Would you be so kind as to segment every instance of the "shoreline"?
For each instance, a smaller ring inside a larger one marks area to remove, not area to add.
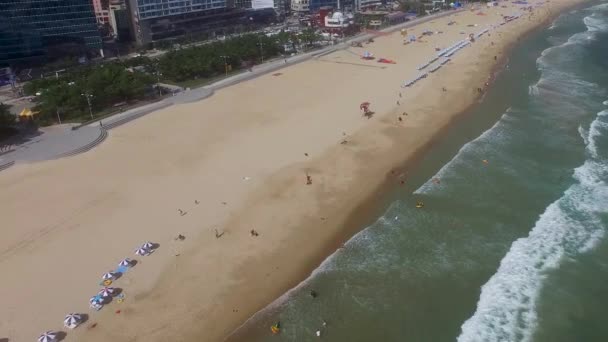
[[[512,13],[512,9],[489,8],[487,18],[466,10],[407,29],[418,34],[423,29],[443,30],[451,17],[461,22],[444,33],[404,47],[398,33],[383,35],[365,47],[380,56],[397,59],[395,67],[360,60],[363,49],[350,48],[282,69],[281,75],[267,75],[223,89],[204,102],[176,105],[114,130],[107,142],[90,153],[67,159],[9,169],[1,174],[0,185],[6,189],[0,199],[6,202],[7,234],[0,246],[0,271],[14,275],[5,281],[6,292],[19,294],[4,298],[8,310],[0,315],[0,327],[13,339],[32,339],[38,330],[59,328],[62,314],[86,310],[86,297],[98,289],[99,275],[146,239],[162,245],[156,253],[139,261],[138,266],[116,282],[127,295],[125,302],[92,314],[87,326],[69,332],[66,341],[179,341],[222,340],[251,317],[308,277],[339,245],[361,230],[361,222],[372,223],[390,200],[385,192],[405,190],[390,170],[406,171],[414,167],[436,141],[480,99],[476,88],[501,67],[492,57],[506,58],[517,38],[548,21],[524,24],[525,17],[507,26],[495,47],[486,36],[457,54],[448,66],[412,88],[400,89],[398,85],[418,72],[409,70],[435,53],[435,46],[448,46],[462,37],[458,31],[480,32],[466,24],[488,25],[500,18],[499,13]],[[43,285],[38,281],[41,273],[69,262],[79,270],[50,277]],[[362,117],[357,104],[369,100],[376,115],[368,119]],[[49,313],[26,319],[39,306],[47,307]],[[570,4],[565,0],[557,0],[557,15]],[[314,183],[307,187],[304,176],[310,174]],[[175,239],[178,233],[187,237],[182,243]],[[220,239],[213,234],[216,228],[224,234]],[[176,215],[177,208],[186,210],[187,215]],[[31,215],[9,215],[27,210]],[[49,291],[62,296],[45,296]],[[51,184],[65,184],[61,190]],[[261,236],[249,234],[254,228]],[[341,87],[332,86],[339,79]],[[333,92],[328,97],[327,84]]]
[[[395,183],[395,177],[391,172],[398,174],[406,173],[417,165],[421,160],[453,125],[457,121],[466,119],[467,114],[481,102],[489,89],[493,86],[499,74],[505,71],[512,51],[525,39],[537,32],[546,28],[564,12],[573,10],[583,6],[590,1],[586,0],[579,0],[569,5],[566,5],[547,17],[537,25],[531,27],[520,35],[517,40],[509,43],[500,52],[501,56],[491,69],[488,85],[482,94],[476,98],[465,108],[459,111],[420,148],[397,164],[390,172],[385,175],[385,180],[375,189],[356,205],[351,214],[348,214],[343,224],[342,235],[337,235],[327,249],[325,254],[320,254],[317,259],[310,261],[309,265],[301,266],[301,278],[292,281],[292,285],[288,286],[272,301],[244,321],[221,341],[228,342],[248,341],[252,336],[256,339],[266,335],[266,330],[262,334],[257,328],[248,325],[261,321],[271,325],[269,318],[275,314],[274,310],[283,303],[289,300],[292,293],[306,286],[316,273],[341,247],[376,221],[386,210],[386,206],[394,200],[395,193],[399,192],[399,188]]]

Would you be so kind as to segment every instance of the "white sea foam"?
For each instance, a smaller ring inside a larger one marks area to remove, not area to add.
[[[608,100],[607,100],[603,102],[603,106],[604,105],[608,106]]]
[[[493,126],[481,134],[480,136],[464,145],[450,161],[442,166],[442,167],[435,175],[416,190],[415,189],[414,194],[427,194],[434,190],[439,189],[432,180],[436,178],[442,179],[446,177],[456,165],[461,158],[463,154],[468,152],[481,141],[488,140],[492,135],[496,136],[500,126],[503,120],[506,120],[512,108],[508,108],[506,112],[501,117]]]
[[[497,271],[482,288],[476,311],[463,325],[461,334],[458,338],[458,342],[530,341],[537,325],[536,303],[547,272],[558,267],[565,257],[586,252],[595,247],[605,234],[605,230],[602,225],[601,216],[608,213],[608,209],[605,205],[608,201],[608,185],[606,181],[608,173],[608,161],[592,158],[575,170],[573,177],[577,182],[567,189],[561,198],[547,207],[527,237],[516,240],[501,262]],[[589,134],[589,143],[599,137]],[[605,113],[600,113],[594,122],[598,121]]]
[[[597,138],[599,138],[604,133],[608,131],[608,123],[601,121],[600,122],[600,118],[608,115],[608,110],[605,110],[598,113],[598,118],[591,123],[589,128],[588,135],[586,140],[587,150],[593,158],[598,158],[597,142]]]
[[[591,14],[593,15],[588,16],[583,19],[584,22],[587,27],[588,31],[593,32],[599,31],[602,32],[608,31],[608,22],[607,20],[602,18],[598,18],[595,14]]]
[[[583,125],[579,125],[578,130],[579,134],[581,137],[585,145],[589,144],[588,143],[588,131],[585,130],[582,126]]]

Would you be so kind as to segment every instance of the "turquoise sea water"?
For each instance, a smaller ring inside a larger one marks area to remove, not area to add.
[[[596,1],[559,17],[551,26],[525,39],[512,54],[508,66],[481,103],[452,128],[408,176],[408,189],[389,194],[395,199],[376,222],[356,235],[339,251],[326,260],[303,285],[291,291],[245,325],[248,341],[311,341],[317,339],[335,341],[608,341],[608,244],[608,15],[608,3]],[[272,337],[268,327],[275,321],[281,321],[281,333]],[[414,208],[417,201],[426,203],[423,209]],[[309,295],[311,288],[319,294],[315,299]]]

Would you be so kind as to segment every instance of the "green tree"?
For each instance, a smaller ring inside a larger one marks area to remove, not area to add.
[[[3,103],[0,103],[0,128],[8,127],[12,126],[15,122],[16,120],[15,115],[13,115],[10,111],[10,105],[7,105]]]
[[[321,40],[321,35],[317,33],[315,29],[311,28],[307,28],[301,32],[299,36],[299,38],[305,45],[306,46],[311,46],[320,40]]]
[[[31,82],[24,88],[28,94],[37,94],[35,110],[39,112],[38,119],[44,124],[55,122],[58,110],[63,120],[76,120],[88,118],[89,112],[86,94],[90,94],[91,106],[94,112],[110,107],[116,103],[145,97],[146,89],[155,82],[153,77],[141,72],[127,70],[123,64],[117,62],[75,70],[65,74],[58,78],[50,78]]]
[[[4,139],[18,132],[14,127],[13,127],[16,121],[16,117],[10,111],[10,106],[0,102],[0,139]]]

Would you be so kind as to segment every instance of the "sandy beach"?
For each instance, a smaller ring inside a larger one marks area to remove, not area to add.
[[[256,312],[304,279],[320,262],[360,227],[350,218],[363,212],[362,208],[384,184],[407,182],[407,162],[423,151],[464,110],[476,102],[500,62],[508,63],[504,54],[525,33],[557,16],[565,8],[578,2],[574,0],[552,0],[524,13],[519,5],[505,2],[501,6],[460,12],[408,29],[408,35],[420,36],[425,29],[436,33],[404,46],[400,32],[376,37],[373,43],[338,51],[219,91],[204,101],[166,108],[114,130],[102,145],[83,155],[55,161],[18,165],[0,173],[0,215],[4,218],[0,248],[0,271],[4,275],[0,295],[0,340],[32,341],[45,330],[62,330],[62,319],[70,311],[89,314],[88,322],[67,334],[66,341],[221,341]],[[102,274],[116,268],[119,261],[127,257],[137,259],[138,264],[113,283],[125,293],[124,303],[112,302],[97,313],[88,308],[88,299],[99,291]],[[401,88],[402,83],[419,75],[417,67],[437,55],[436,48],[445,48],[488,27],[491,31],[451,57],[451,62],[411,87]],[[135,257],[134,250],[146,240],[161,245],[150,257]],[[379,58],[393,59],[397,64],[384,64],[359,58],[367,50]],[[366,119],[358,105],[367,100],[374,114]],[[499,27],[503,15],[521,14],[520,18]]]

